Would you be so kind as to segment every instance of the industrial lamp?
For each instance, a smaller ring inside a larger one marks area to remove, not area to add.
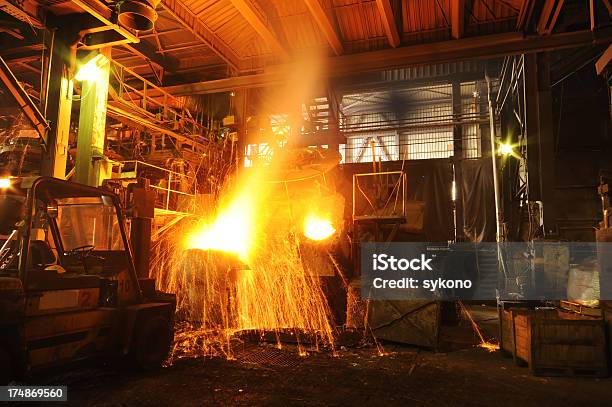
[[[500,143],[498,150],[498,153],[501,155],[505,156],[514,155],[514,152],[513,147],[511,144],[507,143]]]
[[[100,78],[101,74],[101,70],[109,61],[107,57],[101,54],[97,53],[98,54],[90,54],[81,64],[75,76],[75,80],[80,81],[95,81]]]

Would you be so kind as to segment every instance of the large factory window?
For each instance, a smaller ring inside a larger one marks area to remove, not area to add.
[[[373,161],[373,152],[377,161],[410,160],[445,158],[453,156],[454,152],[453,132],[450,126],[433,131],[416,131],[403,133],[399,135],[348,137],[346,145],[340,145],[342,163],[361,163]],[[374,149],[371,147],[374,142]]]
[[[379,161],[393,161],[399,159],[399,142],[397,134],[394,132],[390,133],[386,132],[368,136],[348,137],[345,147],[344,155],[346,163],[353,163],[372,162],[374,157]]]
[[[401,134],[401,159],[411,160],[445,158],[453,156],[454,152],[453,132],[452,128],[443,128],[439,130],[424,132],[412,132]]]
[[[346,95],[342,98],[340,128],[347,138],[347,145],[341,148],[344,163],[372,162],[374,156],[378,160],[413,160],[447,158],[455,155],[459,147],[454,144],[459,136],[461,143],[460,149],[462,158],[475,158],[481,156],[480,138],[481,134],[480,125],[487,120],[486,106],[479,92],[482,87],[482,82],[474,81],[457,84],[440,84],[409,88],[399,88]],[[460,90],[460,97],[456,100],[457,95]]]

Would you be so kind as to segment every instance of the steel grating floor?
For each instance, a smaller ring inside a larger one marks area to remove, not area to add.
[[[270,345],[250,344],[245,344],[241,346],[237,346],[234,350],[233,355],[236,360],[242,363],[257,364],[257,365],[279,367],[295,367],[299,365],[303,362],[304,358],[300,356],[294,349],[288,350],[279,349]]]

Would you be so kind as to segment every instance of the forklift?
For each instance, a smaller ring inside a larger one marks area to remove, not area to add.
[[[174,338],[175,295],[155,291],[155,281],[148,278],[148,253],[139,253],[143,246],[135,248],[128,234],[127,218],[119,196],[110,189],[92,187],[49,177],[0,178],[0,385],[16,380],[25,380],[35,372],[66,365],[86,359],[97,359],[101,361],[118,360],[136,368],[145,369],[157,367],[167,358]],[[153,217],[153,203],[130,207],[130,213],[141,212],[137,217]],[[142,235],[134,225],[138,222],[130,222],[133,234]],[[139,272],[139,264],[147,269]],[[148,194],[131,193],[136,197]]]

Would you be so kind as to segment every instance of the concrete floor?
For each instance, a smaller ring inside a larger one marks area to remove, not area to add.
[[[55,384],[68,384],[69,404],[76,406],[130,406],[141,405],[164,406],[239,405],[351,405],[494,406],[609,406],[612,399],[612,379],[543,378],[530,376],[527,369],[514,366],[511,360],[503,358],[498,354],[474,348],[447,353],[434,353],[412,349],[386,346],[387,356],[379,357],[374,349],[340,350],[339,357],[333,358],[327,353],[298,357],[294,348],[288,347],[281,351],[272,348],[275,357],[269,362],[229,361],[219,358],[182,360],[169,367],[145,374],[138,374],[109,370],[83,370],[52,379]],[[270,347],[261,346],[261,354],[269,353]],[[279,351],[286,356],[279,357]]]
[[[140,405],[163,406],[240,405],[354,405],[493,406],[609,406],[612,402],[612,379],[558,378],[532,377],[527,369],[515,366],[511,359],[468,345],[458,350],[446,353],[438,353],[395,345],[384,345],[386,356],[379,356],[375,348],[339,348],[337,358],[326,352],[312,353],[305,357],[299,357],[295,346],[285,345],[281,351],[269,344],[246,343],[236,348],[236,360],[230,361],[220,358],[183,359],[175,362],[172,366],[143,374],[110,369],[83,369],[45,380],[50,384],[66,384],[69,388],[69,404],[76,406],[129,406]],[[495,326],[490,317],[492,312],[474,312],[485,328],[485,335],[495,331]]]

